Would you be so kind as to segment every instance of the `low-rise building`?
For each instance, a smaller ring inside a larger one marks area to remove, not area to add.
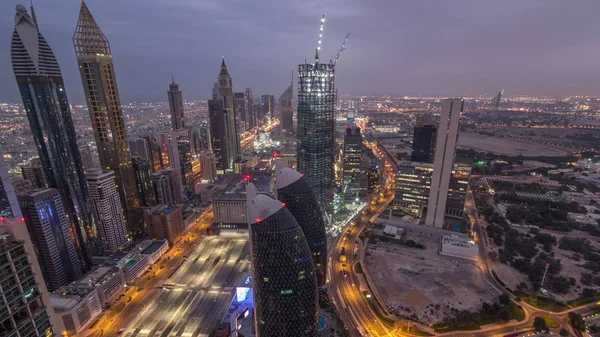
[[[146,241],[143,243],[149,243],[141,250],[140,254],[148,256],[148,264],[154,264],[161,256],[165,254],[169,247],[168,241],[164,240],[153,240],[151,241]]]
[[[172,206],[161,204],[145,211],[144,218],[147,228],[148,237],[152,239],[161,240],[168,240],[170,244],[173,244],[178,237],[185,231],[181,207]]]
[[[450,256],[459,258],[472,260],[476,260],[479,253],[479,249],[478,245],[474,243],[474,241],[469,238],[456,235],[442,235],[440,242],[440,248],[439,253],[442,255]]]
[[[136,254],[130,258],[125,261],[121,266],[126,283],[130,284],[138,277],[143,274],[143,273],[149,265],[149,256],[142,254]]]
[[[49,296],[55,313],[61,317],[65,327],[66,335],[71,336],[79,333],[91,324],[102,312],[102,305],[96,289],[60,289]]]
[[[68,286],[64,287],[64,289],[74,290],[79,289],[96,290],[101,304],[103,305],[110,304],[124,292],[125,278],[123,272],[120,268],[107,266],[100,266],[95,269],[76,282]]]

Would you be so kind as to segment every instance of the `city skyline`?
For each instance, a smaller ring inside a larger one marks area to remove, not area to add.
[[[163,100],[164,84],[173,73],[185,90],[185,99],[209,99],[213,65],[222,56],[227,57],[231,72],[237,77],[235,92],[251,86],[257,93],[275,93],[286,84],[289,71],[304,59],[312,57],[306,50],[313,50],[317,31],[311,30],[320,14],[325,13],[332,24],[325,29],[324,56],[328,58],[335,54],[347,29],[352,31],[348,52],[339,66],[342,76],[338,78],[340,93],[390,92],[408,94],[414,93],[448,95],[494,93],[503,88],[509,93],[561,95],[596,93],[595,69],[600,69],[594,56],[596,23],[581,16],[591,15],[600,4],[588,2],[585,11],[579,6],[578,15],[567,15],[575,10],[566,4],[532,1],[483,5],[467,0],[447,5],[438,5],[386,2],[369,7],[367,12],[364,4],[333,1],[305,6],[264,3],[257,5],[257,15],[245,15],[239,28],[230,24],[235,14],[224,16],[210,16],[212,12],[225,13],[236,11],[221,10],[233,5],[213,2],[198,4],[184,2],[139,6],[134,2],[124,4],[99,6],[95,1],[90,2],[99,21],[104,22],[105,33],[111,37],[116,58],[115,66],[121,77],[120,86],[124,102]],[[69,45],[79,4],[78,0],[59,4],[37,4],[42,32],[54,47],[65,76],[66,87],[74,103],[84,103],[83,91],[79,88],[76,63]],[[18,92],[11,81],[1,81],[0,86],[0,101],[18,102]],[[0,54],[0,78],[10,78],[9,56]],[[202,26],[216,25],[223,28],[219,34],[195,34]],[[0,17],[0,29],[9,29],[13,24],[10,16]],[[242,56],[233,50],[247,43],[252,52]],[[200,48],[223,40],[235,42],[219,48]],[[9,13],[19,1],[11,0],[3,6]],[[559,29],[553,24],[559,19],[568,29]],[[372,61],[375,55],[378,61],[371,67],[360,66]],[[451,81],[459,71],[462,79],[456,83]],[[273,31],[278,32],[268,39],[259,38]],[[238,31],[242,26],[257,27],[242,32]],[[275,18],[272,23],[265,23],[264,16]],[[153,13],[151,21],[145,18],[146,11]],[[131,70],[134,61],[140,72]],[[191,70],[195,76],[183,78]],[[384,23],[406,22],[401,25]],[[360,21],[353,19],[364,14]],[[166,62],[173,67],[163,67]]]

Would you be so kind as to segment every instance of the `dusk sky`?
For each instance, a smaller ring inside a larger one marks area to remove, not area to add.
[[[336,83],[340,93],[383,93],[457,96],[476,94],[494,94],[502,88],[507,94],[596,95],[600,94],[600,20],[596,17],[600,9],[600,1],[516,0],[489,1],[473,0],[422,1],[414,0],[255,0],[87,0],[87,4],[99,25],[111,43],[122,102],[139,101],[166,101],[166,90],[173,74],[186,99],[207,99],[219,72],[221,57],[225,57],[236,92],[251,87],[256,95],[271,93],[279,96],[289,84],[291,73],[306,59],[314,59],[320,15],[326,15],[322,60],[335,55],[346,33],[352,32],[347,47],[337,66]],[[83,92],[71,39],[77,22],[80,4],[79,0],[34,0],[40,30],[57,56],[71,102],[83,103]],[[15,5],[24,1],[2,0],[0,6],[0,36],[4,36],[0,56],[0,101],[20,102],[10,60],[10,42],[14,26]]]

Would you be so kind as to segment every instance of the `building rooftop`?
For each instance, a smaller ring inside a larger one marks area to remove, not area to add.
[[[162,204],[154,207],[150,210],[151,214],[158,215],[169,215],[174,212],[177,208],[177,207]]]
[[[157,251],[165,244],[166,240],[156,240],[154,241],[144,249],[141,252],[141,254],[150,255]]]

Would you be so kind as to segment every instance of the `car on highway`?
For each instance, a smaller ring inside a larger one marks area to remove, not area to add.
[[[126,329],[125,328],[121,328],[121,329],[117,331],[117,334],[122,334]]]

